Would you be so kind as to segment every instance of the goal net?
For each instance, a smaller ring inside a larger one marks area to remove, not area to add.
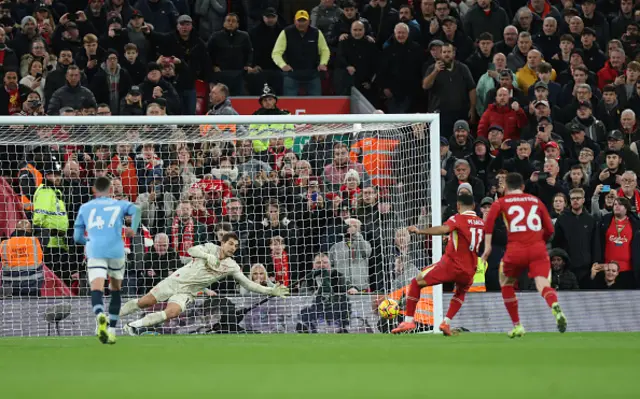
[[[93,335],[96,321],[90,305],[84,248],[73,241],[73,226],[80,206],[93,198],[91,186],[97,176],[111,176],[113,197],[137,203],[142,212],[141,227],[132,238],[125,237],[126,271],[122,289],[123,301],[146,294],[153,286],[190,261],[187,248],[206,242],[218,243],[224,232],[235,232],[241,241],[235,259],[250,279],[263,285],[282,284],[291,288],[291,298],[269,298],[243,290],[232,278],[219,281],[199,294],[180,317],[142,333],[154,334],[272,332],[300,333],[387,332],[401,317],[390,321],[379,318],[376,303],[387,297],[396,299],[403,307],[404,288],[421,268],[440,258],[442,247],[439,237],[429,240],[409,235],[407,226],[441,224],[441,209],[438,117],[434,115],[365,115],[253,117],[0,117],[0,158],[3,210],[0,214],[1,247],[0,336]],[[442,294],[439,286],[425,293],[416,318],[425,332],[442,320]],[[144,316],[141,312],[120,321],[125,323]],[[111,297],[105,288],[105,309]],[[146,311],[158,311],[161,303]]]

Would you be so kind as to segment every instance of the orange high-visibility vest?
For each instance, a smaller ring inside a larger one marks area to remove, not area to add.
[[[351,147],[350,158],[352,162],[359,162],[359,157],[361,157],[362,163],[370,177],[373,185],[382,186],[388,186],[394,183],[393,157],[397,146],[400,140],[395,139],[371,137],[362,139],[354,143]]]
[[[433,302],[432,287],[424,287],[420,292],[420,298],[417,304],[414,320],[418,323],[426,325],[433,325]],[[399,289],[390,293],[388,297],[400,302],[401,298],[408,295],[409,285],[407,285]],[[404,314],[404,310],[399,313]]]
[[[227,131],[233,134],[237,133],[236,132],[236,125],[234,124],[220,124],[216,125],[200,125],[199,128],[200,135],[203,137],[206,137],[210,135],[214,134],[215,130],[214,131],[210,133],[211,129],[214,128],[220,131],[220,132],[224,132]]]
[[[42,277],[42,271],[38,271],[43,262],[43,255],[42,248],[38,239],[34,237],[20,237],[12,237],[3,241],[0,245],[0,255],[2,264],[3,276],[3,280],[7,281],[16,280],[25,280],[36,279]],[[24,276],[18,277],[11,277],[11,272],[23,272]]]
[[[29,171],[32,175],[35,182],[35,188],[39,187],[43,181],[43,174],[30,164],[27,164],[25,167],[21,168],[19,173],[24,170]],[[33,205],[31,199],[23,192],[21,196],[21,201],[23,205],[23,209],[26,211],[33,211]]]

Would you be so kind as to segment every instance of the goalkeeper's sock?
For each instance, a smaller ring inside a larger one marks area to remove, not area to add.
[[[103,292],[98,290],[92,290],[91,293],[91,300],[92,308],[95,314],[97,315],[104,312],[103,296]]]
[[[556,291],[552,288],[550,287],[546,287],[542,290],[541,294],[550,308],[552,307],[554,303],[558,302],[558,299]]]
[[[123,317],[136,312],[140,310],[140,308],[138,305],[138,301],[136,298],[125,303],[121,308],[119,313],[120,317]]]
[[[109,326],[113,328],[116,327],[117,323],[119,319],[119,315],[121,306],[121,291],[111,291],[111,298],[109,306]]]
[[[465,293],[463,291],[461,294],[457,294],[457,293],[452,297],[448,310],[446,314],[446,321],[448,318],[447,324],[449,324],[449,321],[454,318],[457,313],[460,309],[464,302],[465,297]]]
[[[130,326],[135,328],[150,327],[154,326],[158,324],[162,323],[167,320],[167,317],[165,311],[160,311],[162,312],[157,312],[151,313],[147,315],[143,318],[135,321],[129,324]]]
[[[518,308],[518,304],[516,296],[514,287],[510,285],[506,285],[501,288],[502,295],[505,306],[514,325],[518,325],[520,323],[519,319]]]
[[[419,300],[421,287],[418,284],[415,278],[410,283],[407,295],[406,302],[406,308],[404,321],[409,322],[413,322],[416,309]]]

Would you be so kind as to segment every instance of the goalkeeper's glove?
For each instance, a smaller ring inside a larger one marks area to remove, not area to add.
[[[276,286],[271,287],[271,290],[270,295],[273,296],[281,297],[283,298],[289,295],[289,289],[286,287],[279,284],[275,285]]]

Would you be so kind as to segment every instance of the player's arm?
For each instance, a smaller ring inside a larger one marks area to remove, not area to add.
[[[484,232],[484,251],[481,257],[483,261],[487,261],[487,260],[491,253],[492,249],[492,238],[493,230],[495,226],[495,222],[497,218],[501,211],[501,206],[499,201],[495,201],[492,205],[485,221]]]
[[[215,245],[210,243],[204,243],[206,244],[197,245],[190,248],[187,251],[190,256],[194,258],[203,259],[212,264],[216,262],[216,258],[214,254],[213,254],[215,249]]]
[[[449,225],[446,224],[441,226],[434,226],[429,228],[423,229],[419,229],[415,226],[411,226],[408,228],[408,232],[420,235],[434,236],[445,235],[450,233],[452,229]]]
[[[272,287],[266,287],[256,283],[248,279],[242,272],[239,268],[234,272],[233,271],[232,277],[244,288],[249,291],[255,292],[268,295],[282,297],[286,297],[289,293],[289,289],[286,287],[279,285],[279,284]]]
[[[74,225],[74,232],[73,237],[75,242],[80,245],[85,245],[87,241],[85,237],[86,226],[84,222],[83,214],[81,209],[78,213]]]
[[[140,207],[139,206],[132,203],[129,203],[129,205],[127,209],[127,215],[128,215],[132,217],[132,221],[131,228],[134,232],[137,232],[141,222],[142,212]]]

